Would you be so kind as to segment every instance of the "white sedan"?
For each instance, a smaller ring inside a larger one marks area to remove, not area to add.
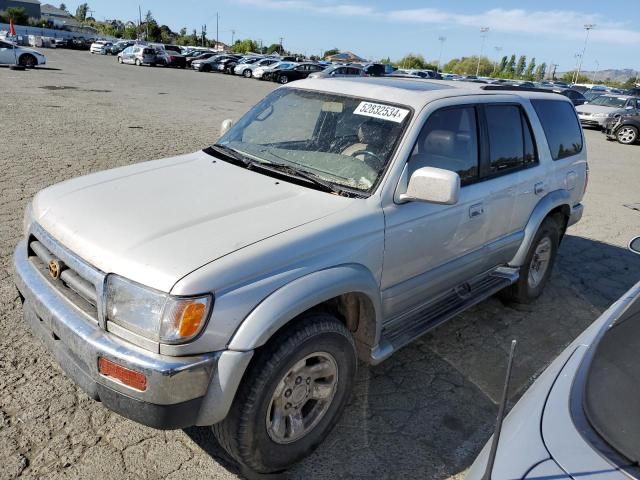
[[[42,54],[34,49],[22,47],[5,40],[0,40],[0,64],[18,64],[27,67],[33,67],[46,64],[46,57]]]

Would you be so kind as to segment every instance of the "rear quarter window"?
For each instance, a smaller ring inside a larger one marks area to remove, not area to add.
[[[573,105],[565,101],[549,100],[530,100],[539,118],[549,145],[552,157],[555,161],[572,156],[581,152],[583,148],[583,140],[582,133]]]

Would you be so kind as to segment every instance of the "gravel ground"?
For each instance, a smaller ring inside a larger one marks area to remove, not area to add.
[[[239,478],[238,468],[226,458],[206,427],[166,432],[145,428],[110,412],[86,396],[70,382],[22,323],[21,306],[11,280],[11,253],[21,234],[22,209],[39,189],[68,178],[116,166],[194,151],[216,139],[223,118],[237,117],[273,88],[272,84],[212,74],[116,65],[114,57],[95,57],[86,52],[48,51],[48,67],[22,73],[0,68],[2,122],[0,126],[0,464],[0,478],[143,478],[148,479]],[[531,306],[507,307],[493,297],[409,346],[380,366],[360,369],[354,397],[339,425],[317,452],[286,475],[291,479],[376,478],[460,478],[492,431],[510,338],[518,338],[520,342],[514,368],[513,399],[517,398],[550,361],[609,305],[640,278],[640,260],[624,249],[631,237],[640,234],[640,211],[623,206],[640,202],[640,147],[607,143],[599,132],[587,131],[591,176],[583,222],[571,229],[562,246],[551,284],[542,298]]]

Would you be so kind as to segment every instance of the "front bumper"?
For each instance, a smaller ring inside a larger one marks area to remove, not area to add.
[[[586,115],[578,113],[579,120],[581,125],[589,127],[603,128],[605,124],[609,119],[609,117],[595,117],[590,115]]]
[[[579,222],[582,218],[584,210],[584,208],[583,204],[579,203],[580,204],[577,204],[572,207],[570,216],[568,222],[567,227],[573,226],[574,225]]]
[[[40,338],[68,376],[73,380],[92,398],[103,402],[106,407],[137,422],[157,428],[168,429],[215,423],[225,417],[240,380],[252,353],[228,351],[181,357],[172,357],[150,352],[127,342],[102,329],[78,308],[57,292],[47,279],[36,269],[28,258],[26,242],[22,241],[16,249],[14,256],[15,282],[24,300],[24,317],[35,335]],[[103,376],[98,370],[98,357],[103,357],[130,369],[143,373],[148,381],[145,391],[136,390],[110,377]],[[226,366],[221,380],[218,366],[221,358]]]

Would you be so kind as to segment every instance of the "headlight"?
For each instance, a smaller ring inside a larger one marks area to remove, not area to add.
[[[30,228],[33,221],[33,211],[32,202],[30,201],[27,205],[24,212],[23,219],[23,232],[26,236]]]
[[[176,297],[147,287],[119,276],[112,274],[107,277],[106,300],[107,319],[133,332],[153,340],[158,340],[162,343],[176,344],[185,342],[198,335],[206,323],[211,308],[212,300],[211,294],[197,297]]]

